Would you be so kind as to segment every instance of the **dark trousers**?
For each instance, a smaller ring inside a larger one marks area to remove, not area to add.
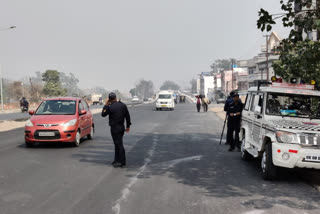
[[[208,105],[209,104],[205,103],[203,105],[204,112],[207,112],[208,110]]]
[[[201,106],[201,104],[197,104],[196,107],[197,107],[197,111],[200,112]]]
[[[240,148],[239,136],[240,128],[240,122],[236,121],[237,122],[229,121],[228,122],[227,139],[227,144],[229,144],[231,149],[234,149],[235,147]]]
[[[123,144],[124,128],[113,128],[112,126],[111,131],[112,138],[115,146],[115,148],[114,162],[120,163],[124,165],[126,165],[126,159],[125,150]]]

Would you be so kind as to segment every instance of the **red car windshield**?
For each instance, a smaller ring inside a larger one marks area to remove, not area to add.
[[[35,114],[36,115],[74,115],[76,112],[76,101],[68,100],[49,100],[47,101],[43,101],[37,110]]]

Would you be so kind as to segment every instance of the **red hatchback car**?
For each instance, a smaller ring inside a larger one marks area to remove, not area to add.
[[[37,142],[47,142],[51,141],[56,142],[72,142],[75,146],[79,146],[81,138],[86,136],[90,139],[92,139],[94,132],[94,123],[92,114],[86,101],[80,98],[66,97],[49,98],[42,101],[36,111],[29,111],[31,118],[26,122],[25,129],[25,143],[27,147],[32,147]]]

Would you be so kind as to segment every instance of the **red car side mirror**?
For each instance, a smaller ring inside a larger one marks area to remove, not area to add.
[[[29,115],[32,115],[30,116],[34,115],[35,112],[33,111],[29,111]]]
[[[84,115],[87,114],[87,111],[85,110],[81,110],[80,113],[80,115]]]

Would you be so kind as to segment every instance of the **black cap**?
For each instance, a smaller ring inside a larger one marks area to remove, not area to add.
[[[234,97],[239,97],[239,94],[237,92],[233,92],[235,93],[231,96]]]
[[[235,91],[231,91],[230,94],[231,97],[233,97],[235,93]]]
[[[116,94],[112,92],[109,94],[109,99],[112,100],[116,99]]]

